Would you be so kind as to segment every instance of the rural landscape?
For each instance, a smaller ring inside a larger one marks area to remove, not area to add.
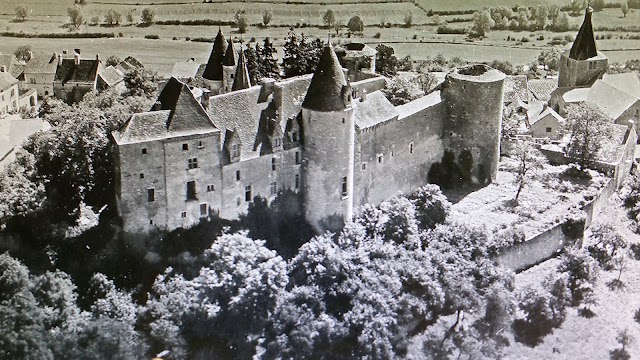
[[[197,3],[177,0],[0,0],[0,359],[632,359],[640,357],[640,175],[638,143],[640,115],[640,0],[536,0],[521,4],[513,0],[361,0],[205,0]]]

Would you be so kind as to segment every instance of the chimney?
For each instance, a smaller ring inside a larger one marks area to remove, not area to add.
[[[28,52],[29,56],[29,60],[28,60],[29,62],[32,58],[33,60],[33,52],[31,51]]]
[[[205,110],[208,109],[210,101],[211,91],[207,89],[202,89],[203,92],[201,98],[201,102],[202,106]]]
[[[78,48],[74,49],[74,51],[76,54],[80,54],[80,49],[76,49]]]
[[[367,93],[366,89],[365,91],[364,89],[360,97],[360,102],[362,102],[366,101]]]
[[[75,65],[79,65],[80,63],[80,54],[78,53],[74,53],[74,61]]]
[[[98,61],[100,61],[99,53],[96,53],[96,61],[100,62]]]
[[[68,53],[68,51],[67,50],[63,50],[62,54],[65,55],[69,54]]]
[[[61,54],[58,54],[58,65],[62,65],[63,59]]]

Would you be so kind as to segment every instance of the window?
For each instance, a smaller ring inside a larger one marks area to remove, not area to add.
[[[155,189],[153,188],[149,188],[151,189],[147,189],[148,201],[149,202],[154,202],[155,200]]]
[[[213,184],[209,184],[211,185],[207,185],[207,192],[211,192],[215,191],[215,188]]]
[[[271,160],[271,167],[272,171],[275,171],[276,169],[276,160],[277,159],[273,158]]]
[[[141,152],[143,155],[147,154],[147,150],[148,149],[144,148],[142,150],[141,148]]]
[[[595,62],[589,62],[589,69],[592,70],[597,68],[595,67],[597,67]]]
[[[199,142],[198,140],[198,149],[202,149],[206,146],[205,145],[204,141],[200,140]]]
[[[181,218],[183,218],[183,219],[187,217],[187,215],[186,211],[183,211],[181,214]]]
[[[232,158],[236,158],[240,156],[240,144],[233,144],[232,147],[232,152],[231,156]]]
[[[361,166],[361,167],[363,171],[366,170],[366,164],[364,161]]]
[[[34,78],[30,78],[30,83],[32,84],[36,84],[36,79]]]
[[[145,177],[144,174],[145,173],[140,173],[139,175],[140,179],[143,179]]]
[[[11,95],[12,97],[15,96],[15,89],[11,89]]]
[[[197,158],[191,158],[189,159],[188,160],[188,169],[193,169],[198,168],[198,162]]]
[[[251,185],[245,187],[245,200],[246,202],[250,202],[252,199],[252,189]]]
[[[295,189],[299,189],[300,185],[300,176],[301,175],[297,174],[295,176]]]
[[[182,150],[185,151],[189,150],[189,147],[187,143],[183,143],[185,144],[182,144]]]
[[[550,127],[546,127],[546,131],[547,133],[551,133],[552,132],[552,128]]]
[[[281,140],[280,138],[276,138],[274,142],[274,146],[277,147],[281,146]]]
[[[241,179],[241,174],[240,170],[237,170],[236,173],[236,181],[240,181]]]
[[[414,145],[414,144],[412,141],[410,144],[410,153],[413,153]]]
[[[295,164],[298,165],[300,164],[300,154],[299,152],[295,152]]]
[[[292,140],[293,142],[297,142],[298,140],[298,133],[299,132],[296,131],[292,132]]]
[[[270,194],[271,196],[275,196],[277,193],[277,184],[276,182],[272,182],[270,185]]]
[[[153,221],[152,218],[149,222],[150,225],[153,225]]]
[[[383,161],[383,156],[384,155],[381,154],[377,155],[377,161],[378,163],[382,163]]]
[[[342,195],[343,197],[348,195],[348,188],[347,181],[347,177],[343,177],[342,180],[341,185]]]
[[[200,216],[207,216],[208,214],[208,208],[207,203],[203,203],[201,204],[200,205]]]
[[[187,195],[186,193],[187,200],[195,200],[197,199],[196,190],[196,182],[194,181],[191,181],[187,182]]]
[[[345,118],[342,118],[342,122],[344,125],[345,121]]]

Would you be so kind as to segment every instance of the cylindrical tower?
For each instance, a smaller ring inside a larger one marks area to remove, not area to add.
[[[353,213],[353,187],[355,131],[350,89],[338,60],[331,46],[327,44],[324,49],[302,105],[302,123],[305,165],[303,171],[303,193],[305,204],[305,215],[307,220],[317,231],[334,230],[342,223],[351,221]]]
[[[226,93],[232,91],[232,87],[234,82],[234,76],[236,72],[237,63],[236,50],[232,38],[229,38],[228,45],[222,63],[223,73],[222,84],[222,88],[221,93]]]
[[[496,179],[500,152],[500,136],[503,106],[503,86],[505,75],[501,72],[480,64],[455,69],[447,75],[443,88],[442,95],[446,105],[448,117],[445,121],[443,128],[443,136],[446,148],[454,153],[459,161],[466,162],[473,161],[470,165],[472,179],[480,183],[486,183]]]

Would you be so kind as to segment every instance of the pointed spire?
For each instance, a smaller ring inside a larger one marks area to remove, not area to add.
[[[238,60],[238,64],[234,78],[234,81],[232,87],[232,91],[240,90],[249,88],[251,86],[249,78],[249,74],[243,49],[241,48],[239,54]]]
[[[234,66],[237,64],[236,59],[236,51],[234,46],[232,37],[230,37],[228,41],[228,45],[226,51],[224,55],[223,63],[221,63],[225,66]]]
[[[224,57],[225,51],[226,42],[223,34],[219,25],[219,29],[216,38],[215,37],[213,48],[204,71],[203,74],[203,78],[210,80],[214,80],[218,81],[222,80],[223,76],[222,63]]]
[[[576,60],[585,60],[597,55],[597,51],[595,39],[592,24],[592,13],[593,11],[590,6],[587,6],[583,23],[578,33],[570,51],[569,57]]]
[[[344,110],[347,104],[345,100],[348,95],[344,92],[348,89],[348,84],[341,66],[330,42],[328,42],[324,47],[303,103],[301,107],[317,111],[335,111]]]

